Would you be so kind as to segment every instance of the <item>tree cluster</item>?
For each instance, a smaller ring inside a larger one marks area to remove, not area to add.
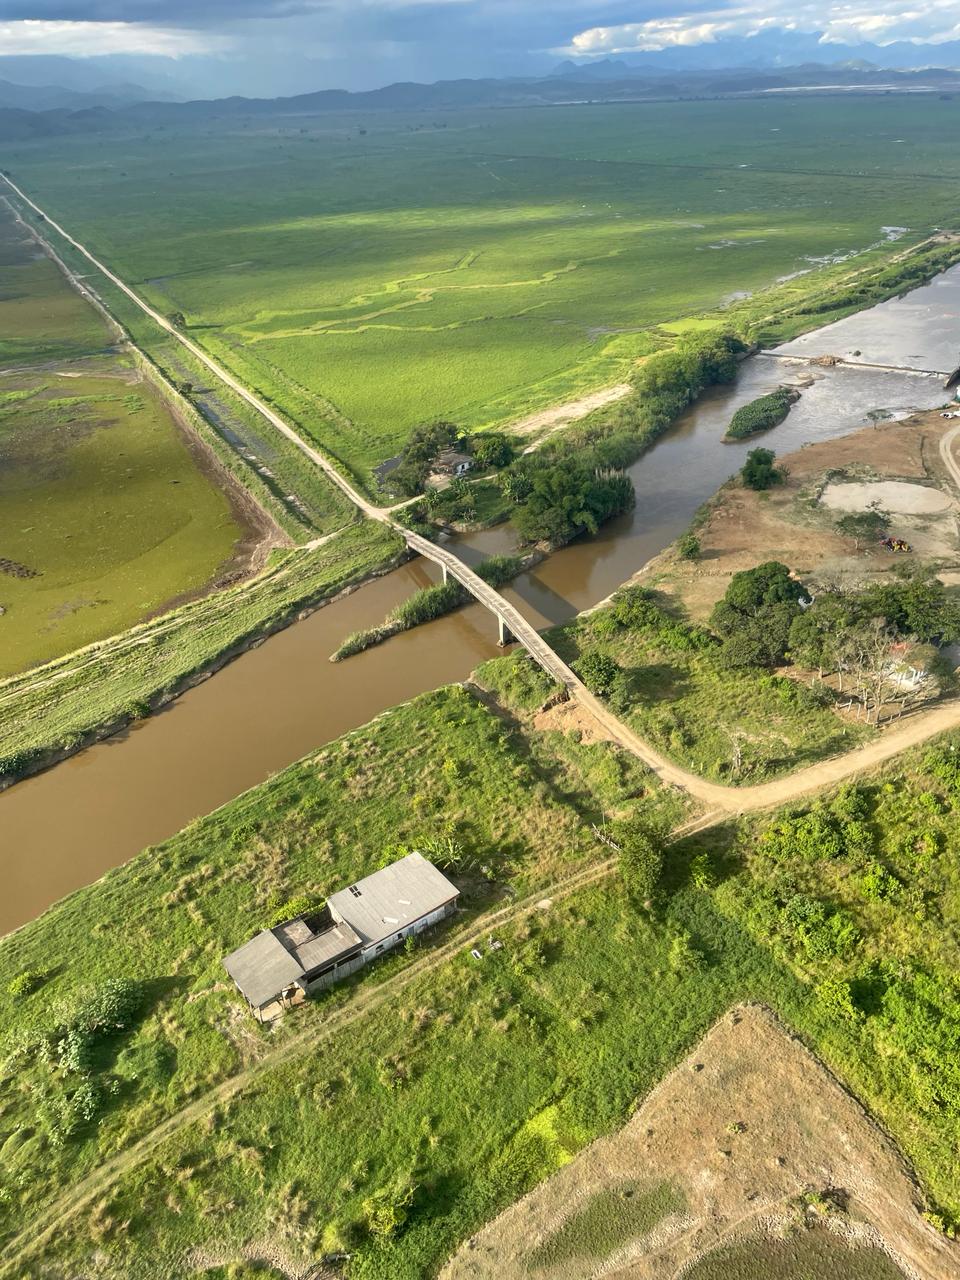
[[[807,602],[807,593],[802,583],[792,577],[787,566],[778,561],[771,561],[734,575],[722,600],[715,606],[711,616],[711,627],[723,643],[721,659],[728,667],[771,666],[782,662],[788,650],[792,624],[802,613],[801,601]]]

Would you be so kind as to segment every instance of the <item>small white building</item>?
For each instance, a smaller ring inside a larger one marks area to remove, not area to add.
[[[223,963],[257,1018],[262,1021],[356,971],[365,964],[455,912],[459,891],[424,855],[415,852],[332,895],[319,913],[301,916],[261,932],[224,959]]]

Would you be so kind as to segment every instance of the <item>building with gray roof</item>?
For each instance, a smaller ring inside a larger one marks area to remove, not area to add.
[[[332,895],[320,913],[303,915],[261,932],[222,961],[255,1015],[262,1021],[305,999],[307,994],[336,982],[412,935],[419,933],[455,912],[459,891],[432,863],[417,851]]]

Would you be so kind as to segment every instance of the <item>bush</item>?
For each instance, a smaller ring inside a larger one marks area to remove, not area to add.
[[[664,863],[662,834],[656,831],[647,824],[636,818],[614,825],[614,839],[619,848],[619,866],[621,878],[630,895],[642,903],[651,903],[655,898],[660,886]]]
[[[694,561],[698,559],[701,553],[701,544],[699,538],[693,533],[688,531],[679,538],[676,545],[678,554],[681,559],[688,561]]]
[[[27,997],[42,986],[46,980],[47,974],[44,970],[26,970],[16,975],[8,984],[7,991],[14,999],[21,999]]]
[[[477,575],[490,585],[497,588],[511,581],[522,571],[523,561],[520,557],[505,555],[495,555],[488,558],[475,568]]]
[[[263,929],[271,929],[295,918],[309,914],[319,909],[315,898],[305,894],[300,894],[278,905],[272,909],[262,925]]]
[[[789,412],[792,404],[799,398],[797,391],[782,387],[773,392],[758,398],[739,408],[733,416],[726,432],[725,439],[732,440],[744,438],[777,425],[785,419]]]
[[[574,670],[590,691],[599,696],[607,694],[613,686],[621,669],[614,659],[601,652],[590,651],[581,655],[574,664]]]
[[[759,448],[750,451],[740,473],[745,486],[756,491],[763,491],[783,482],[786,477],[785,469],[774,466],[776,454],[771,450]]]
[[[468,594],[461,584],[451,579],[446,582],[422,589],[400,604],[388,614],[387,620],[388,624],[395,624],[398,630],[405,630],[440,617],[460,606],[466,601]]]

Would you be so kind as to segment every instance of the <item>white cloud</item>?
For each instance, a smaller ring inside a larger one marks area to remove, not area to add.
[[[0,55],[46,54],[82,57],[115,54],[150,54],[176,58],[191,54],[218,52],[227,47],[228,42],[221,37],[202,32],[116,21],[53,21],[28,19],[0,24]]]
[[[759,0],[749,6],[737,5],[626,24],[593,27],[578,33],[561,52],[579,57],[652,51],[714,42],[725,37],[748,37],[770,29],[822,34],[822,43],[858,44],[865,41],[883,45],[901,40],[921,44],[935,44],[960,39],[960,13],[956,0],[926,0],[906,10],[897,0],[877,0],[868,6],[864,3],[792,3],[788,0]]]

